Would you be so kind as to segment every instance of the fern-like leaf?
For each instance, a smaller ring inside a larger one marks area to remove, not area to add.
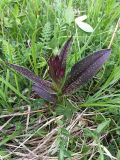
[[[41,35],[42,35],[42,38],[41,39],[45,47],[47,47],[48,44],[51,38],[53,33],[53,29],[51,24],[52,23],[48,22],[44,25]]]

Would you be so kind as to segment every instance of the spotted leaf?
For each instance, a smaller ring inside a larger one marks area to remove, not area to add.
[[[21,66],[15,65],[17,64],[12,64],[6,63],[9,67],[14,69],[16,71],[24,76],[28,79],[35,83],[44,90],[47,91],[49,91],[49,93],[54,93],[53,89],[52,91],[52,86],[51,82],[44,80],[41,79],[32,72],[26,68],[25,68]]]
[[[54,57],[51,57],[48,62],[49,68],[49,73],[52,79],[56,82],[57,82],[63,78],[65,74],[66,64],[66,60],[68,52],[72,42],[72,37],[70,37],[65,43],[60,52],[60,54]]]
[[[106,49],[102,50],[95,52],[82,60],[75,64],[72,68],[70,72],[63,88],[63,92],[66,94],[69,94],[75,92],[78,88],[78,87],[83,85],[89,81],[87,80],[90,80],[99,70],[108,58],[111,52],[111,49]]]
[[[57,94],[52,94],[45,90],[42,90],[44,89],[37,84],[33,84],[32,89],[34,91],[41,97],[50,102],[55,102],[57,98],[56,95]]]
[[[73,41],[72,35],[65,43],[62,48],[59,55],[59,58],[63,67],[66,67],[66,61],[68,53],[72,45],[72,39]]]

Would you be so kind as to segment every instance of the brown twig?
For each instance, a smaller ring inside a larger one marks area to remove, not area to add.
[[[28,113],[27,115],[26,128],[26,134],[28,129],[30,117],[31,108],[32,107],[28,106],[28,111],[29,115]]]
[[[21,113],[19,112],[12,114],[4,115],[0,116],[0,119],[3,118],[9,117],[20,116],[31,114],[41,112],[45,112],[47,110],[45,109],[40,109],[42,110],[38,110],[27,112],[29,111]]]
[[[26,139],[22,142],[20,142],[22,143],[18,146],[12,151],[8,154],[3,157],[3,159],[5,159],[9,157],[11,155],[15,153],[13,152],[15,152],[22,146],[30,139],[39,131],[45,127],[49,125],[53,122],[55,121],[55,122],[62,119],[63,117],[63,115],[60,115],[60,116],[53,118],[49,121],[47,122],[39,128],[32,134]]]

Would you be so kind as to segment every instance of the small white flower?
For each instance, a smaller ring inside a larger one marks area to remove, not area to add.
[[[87,16],[85,15],[78,17],[75,19],[75,22],[83,31],[88,32],[93,32],[93,28],[87,23],[83,22],[86,18],[87,20]]]

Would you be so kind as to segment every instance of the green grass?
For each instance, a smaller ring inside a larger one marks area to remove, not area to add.
[[[65,100],[63,104],[56,104],[56,106],[52,106],[41,99],[34,99],[30,98],[33,93],[31,93],[31,84],[28,80],[5,67],[4,62],[6,61],[24,66],[30,69],[36,74],[45,79],[49,79],[47,71],[47,61],[52,54],[57,54],[59,49],[67,38],[72,34],[74,38],[74,41],[71,54],[69,55],[68,66],[68,70],[74,63],[92,52],[103,48],[107,48],[110,42],[115,27],[120,15],[120,2],[115,0],[91,0],[87,1],[81,0],[67,0],[63,1],[59,0],[2,0],[0,3],[0,86],[0,158],[3,159],[48,159],[62,159],[101,160],[120,159],[120,94],[120,37],[120,27],[118,30],[115,38],[112,44],[112,53],[109,60],[107,62],[97,75],[74,95]],[[86,22],[90,24],[94,29],[94,33],[86,33],[76,26],[74,21],[75,17],[85,14],[88,16]]]

